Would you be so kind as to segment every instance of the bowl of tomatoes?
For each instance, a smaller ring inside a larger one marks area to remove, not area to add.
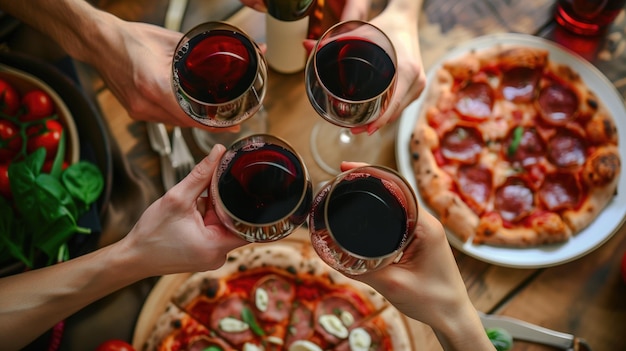
[[[71,112],[61,97],[43,81],[30,74],[0,63],[0,238],[0,276],[49,265],[69,258],[69,241],[77,234],[91,234],[91,229],[80,224],[80,220],[90,212],[92,205],[98,200],[104,189],[104,178],[99,168],[90,161],[80,159],[80,143],[76,125]]]
[[[80,147],[77,129],[70,111],[64,102],[55,91],[38,78],[27,73],[5,65],[0,65],[0,163],[5,164],[25,156],[38,148],[43,147],[46,151],[47,169],[55,156],[63,138],[65,153],[64,159],[66,166],[79,161]]]

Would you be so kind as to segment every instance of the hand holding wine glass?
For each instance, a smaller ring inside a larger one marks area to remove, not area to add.
[[[308,97],[315,111],[329,123],[316,124],[312,133],[311,147],[314,158],[323,169],[332,174],[338,174],[341,161],[349,159],[370,163],[374,163],[380,143],[378,139],[368,135],[355,135],[350,132],[350,128],[365,126],[380,117],[385,111],[394,92],[397,77],[395,49],[386,35],[376,27],[364,21],[344,21],[332,27],[318,40],[309,57],[305,70],[305,84]]]
[[[267,64],[259,46],[244,32],[238,28],[227,23],[214,21],[201,24],[193,28],[182,37],[176,48],[172,64],[173,82],[172,86],[180,106],[191,118],[207,126],[218,128],[226,128],[240,125],[261,109],[267,86]],[[219,134],[198,130],[193,134],[200,147],[207,151],[213,145],[219,143],[228,145],[227,140],[213,138]],[[222,133],[230,136],[231,141],[239,137],[232,134]],[[265,124],[258,126],[264,130]]]
[[[312,188],[310,177],[303,161],[294,149],[282,139],[267,134],[255,134],[236,141],[223,155],[211,182],[211,194],[217,216],[230,231],[250,242],[267,242],[282,239],[291,233],[306,220],[311,206]]]
[[[417,223],[418,213],[417,200],[411,187],[403,177],[393,170],[382,166],[366,165],[343,172],[325,185],[314,199],[309,222],[312,246],[320,257],[333,268],[345,274],[354,275],[362,274],[382,268],[398,258],[402,253],[404,248],[413,240]]]

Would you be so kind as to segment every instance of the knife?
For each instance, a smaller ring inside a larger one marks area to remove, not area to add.
[[[591,349],[584,339],[579,338],[569,334],[552,330],[520,320],[506,316],[490,315],[479,312],[480,318],[484,328],[501,328],[507,331],[515,339],[522,340],[555,347],[565,350],[578,351],[591,351]]]
[[[147,132],[152,149],[160,155],[161,171],[162,180],[164,188],[167,191],[176,184],[175,175],[171,160],[171,146],[168,134],[165,125],[161,123],[146,122]]]

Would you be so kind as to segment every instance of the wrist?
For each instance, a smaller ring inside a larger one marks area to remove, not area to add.
[[[434,332],[444,349],[448,351],[457,350],[494,350],[494,346],[489,339],[477,313],[471,302],[467,301],[463,306],[450,313],[444,313],[440,315],[443,317],[431,326]]]

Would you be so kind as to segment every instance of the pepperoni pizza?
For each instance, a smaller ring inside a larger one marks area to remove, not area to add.
[[[262,245],[251,245],[235,251],[224,266],[217,270],[192,274],[180,285],[168,300],[165,312],[160,315],[142,349],[163,351],[192,350],[230,351],[235,350],[258,351],[262,350],[311,351],[331,350],[344,351],[412,350],[409,334],[403,317],[378,293],[364,284],[348,279],[326,266],[315,254],[310,245],[289,243],[275,243]]]
[[[471,51],[446,62],[436,71],[428,89],[410,141],[411,156],[418,189],[422,198],[451,232],[462,240],[502,246],[525,247],[565,241],[589,225],[615,196],[621,167],[617,129],[613,118],[600,99],[568,65],[551,61],[547,50],[537,48],[500,44],[491,48]]]

